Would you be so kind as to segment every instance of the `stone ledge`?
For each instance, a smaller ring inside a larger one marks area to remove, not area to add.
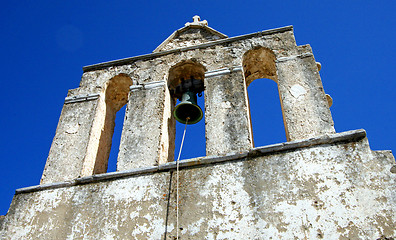
[[[362,129],[326,135],[307,139],[275,144],[254,148],[247,152],[237,153],[231,153],[224,156],[207,156],[184,160],[179,161],[179,169],[190,167],[196,167],[230,161],[245,159],[245,160],[264,155],[272,154],[304,148],[321,145],[357,141],[366,137],[366,132]],[[80,178],[70,181],[51,183],[22,188],[16,190],[15,194],[29,193],[49,189],[53,189],[72,186],[92,183],[121,178],[129,177],[141,174],[149,174],[157,172],[174,171],[178,165],[175,161],[157,166],[146,167],[124,171],[99,174]]]
[[[183,168],[195,166],[211,164],[240,159],[246,158],[249,154],[250,153],[247,152],[243,153],[231,153],[224,156],[211,156],[201,157],[185,160],[183,160],[179,161],[179,168]],[[175,170],[177,166],[177,162],[173,161],[175,162],[170,162],[163,164],[158,167],[160,171],[169,170]]]
[[[248,38],[258,36],[268,35],[281,32],[289,31],[293,30],[293,26],[287,26],[285,27],[277,28],[244,35],[237,36],[229,38],[213,41],[210,42],[192,46],[180,48],[148,54],[116,60],[101,63],[85,66],[83,68],[83,72],[88,72],[90,71],[103,69],[107,67],[124,65],[138,60],[151,59],[157,57],[162,56],[173,53],[187,51],[197,49],[206,48],[214,45],[232,42]]]
[[[70,97],[66,97],[64,103],[65,104],[80,102],[88,101],[90,100],[94,100],[99,98],[100,94],[96,93],[93,94],[81,95]]]
[[[275,60],[276,63],[281,62],[292,60],[298,58],[312,57],[311,56],[313,57],[313,54],[311,53],[304,53],[302,54],[296,55],[285,57],[281,57]]]
[[[233,73],[234,72],[243,71],[242,66],[235,66],[231,68],[226,68],[218,69],[211,71],[205,72],[205,78],[209,78],[213,77],[220,76]]]

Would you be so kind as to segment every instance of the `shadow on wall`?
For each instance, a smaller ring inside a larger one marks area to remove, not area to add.
[[[109,172],[108,165],[111,150],[116,151],[118,153],[120,137],[115,141],[119,144],[113,144],[115,143],[113,135],[115,128],[117,115],[121,115],[125,115],[125,107],[128,100],[129,87],[132,85],[132,80],[127,74],[120,74],[110,79],[105,88],[105,100],[100,102],[97,108],[98,116],[94,122],[93,125],[96,134],[92,135],[88,145],[88,152],[85,158],[84,169],[83,167],[82,175],[88,176],[94,174]],[[122,129],[124,116],[118,116],[118,121]],[[119,114],[120,109],[124,110]],[[92,167],[91,162],[95,162]]]

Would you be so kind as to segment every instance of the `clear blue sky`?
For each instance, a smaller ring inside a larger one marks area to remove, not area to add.
[[[0,119],[1,135],[0,142],[1,155],[0,215],[7,212],[15,189],[39,184],[40,179],[68,88],[77,88],[82,74],[82,66],[149,53],[175,30],[182,27],[197,14],[209,22],[209,26],[229,36],[235,36],[293,24],[298,45],[308,44],[312,46],[316,60],[322,63],[321,75],[325,91],[333,97],[334,103],[331,109],[337,132],[362,128],[366,129],[372,150],[396,150],[394,120],[396,116],[395,46],[396,34],[395,1],[314,1],[160,1],[39,1],[3,1],[0,11],[1,96],[0,107],[2,114]],[[265,79],[256,81],[248,88],[252,104],[253,124],[256,146],[285,141],[278,96],[275,83]],[[204,142],[202,121],[200,125],[188,127],[187,139],[182,158],[204,155]],[[109,169],[115,169],[114,160]]]

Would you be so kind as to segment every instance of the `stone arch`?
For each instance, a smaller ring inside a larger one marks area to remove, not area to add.
[[[106,104],[116,112],[127,103],[128,99],[129,87],[133,84],[132,79],[126,74],[122,73],[118,75],[117,75],[109,80],[106,85],[105,90],[105,100]]]
[[[188,60],[183,60],[180,62],[176,64],[169,69],[168,82],[168,87],[170,90],[174,89],[181,83],[182,79],[188,79],[192,77],[195,79],[198,79],[203,81],[204,79],[206,68],[195,59],[190,59]]]
[[[245,80],[247,91],[249,86],[255,79],[270,79],[274,81],[277,85],[277,90],[279,95],[278,77],[277,74],[276,61],[275,63],[276,57],[273,51],[265,47],[257,46],[252,49],[247,51],[243,56],[242,60],[243,72]],[[253,136],[252,115],[250,107],[250,100],[248,96],[249,114],[252,134]],[[282,117],[284,116],[283,109],[281,106]],[[283,119],[283,123],[286,130],[286,126]],[[279,97],[280,101],[282,106],[281,98]]]
[[[168,78],[167,83],[169,94],[168,92],[169,101],[166,101],[168,106],[166,110],[170,120],[168,122],[169,150],[168,161],[173,161],[174,157],[175,147],[175,141],[177,141],[176,134],[176,120],[173,115],[173,112],[176,105],[177,101],[181,97],[180,92],[178,89],[183,80],[191,79],[192,78],[201,81],[203,90],[204,79],[206,70],[206,67],[200,63],[195,59],[189,59],[187,60],[183,60],[177,63],[170,68],[168,74]],[[205,119],[202,119],[200,123],[196,124],[198,125],[203,123]],[[205,131],[201,131],[204,137]],[[203,111],[205,110],[201,107]]]
[[[95,118],[93,123],[88,145],[87,153],[85,157],[81,176],[88,176],[94,174],[104,173],[107,171],[108,161],[112,143],[112,137],[114,132],[116,113],[127,103],[128,99],[129,88],[133,83],[131,78],[126,74],[122,73],[115,76],[105,83],[105,85],[100,95],[98,105],[96,111]]]
[[[256,79],[263,78],[273,79],[276,83],[278,81],[277,77],[276,68],[276,62],[275,64],[276,57],[273,51],[267,48],[263,47],[256,47],[244,53],[242,61],[243,71],[247,86]]]

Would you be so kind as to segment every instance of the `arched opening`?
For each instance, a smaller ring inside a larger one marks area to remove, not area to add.
[[[117,112],[127,103],[129,91],[129,87],[133,84],[131,78],[126,74],[119,74],[108,81],[103,91],[100,95],[97,107],[95,118],[92,126],[90,138],[82,172],[82,176],[86,176],[103,173],[107,172],[109,157],[112,145],[112,139],[114,131]],[[121,116],[122,120],[120,125],[122,125],[123,117]]]
[[[257,79],[251,83],[248,88],[248,93],[252,128],[255,146],[263,146],[276,143],[286,142],[286,138],[281,107],[279,99],[278,88],[277,83],[269,79]]]
[[[206,69],[202,64],[198,63],[195,59],[181,61],[169,70],[168,86],[171,98],[171,104],[172,118],[175,119],[174,112],[175,107],[182,101],[182,93],[190,91],[199,96],[195,99],[197,104],[201,109],[204,114],[204,101],[203,92],[204,88],[203,84],[204,76]],[[187,133],[185,138],[181,156],[180,159],[187,159],[205,155],[205,120],[204,117],[196,123],[187,126]],[[175,131],[170,131],[170,150],[174,155],[174,159],[176,160],[178,156],[182,139],[185,124],[174,121],[172,127]]]
[[[205,134],[205,117],[203,117],[202,120],[195,124],[187,126],[187,130],[180,159],[188,159],[201,156],[205,156],[206,152],[206,148],[205,141],[206,143]],[[174,152],[174,159],[177,160],[181,144],[182,137],[185,126],[185,124],[177,123],[176,124],[175,149]],[[204,110],[204,96],[199,97],[197,102],[201,109]],[[178,100],[177,104],[180,102]]]
[[[121,137],[121,135],[123,127],[123,123],[125,118],[126,104],[116,113],[114,132],[112,138],[111,148],[110,153],[108,160],[108,163],[107,172],[115,172],[117,169],[117,160],[118,156]]]
[[[117,112],[127,103],[128,98],[129,88],[132,84],[132,80],[128,75],[124,74],[119,74],[111,79],[108,83],[105,92],[105,99],[106,109],[104,125],[101,133],[97,155],[94,170],[94,174],[103,173],[107,172],[108,165],[108,161],[112,145],[112,139],[114,132],[116,121]],[[121,121],[121,127],[123,120],[123,116],[121,116],[122,120]]]
[[[242,63],[246,85],[249,86],[255,79],[264,78],[272,79],[273,81],[277,82],[276,66],[275,62],[276,58],[275,54],[269,49],[264,47],[255,47],[244,54]]]
[[[261,146],[286,141],[285,132],[285,128],[282,113],[282,109],[279,94],[277,82],[276,63],[275,65],[276,56],[270,49],[263,47],[255,47],[244,54],[242,63],[245,80],[248,92],[248,96],[251,126],[255,146]]]

